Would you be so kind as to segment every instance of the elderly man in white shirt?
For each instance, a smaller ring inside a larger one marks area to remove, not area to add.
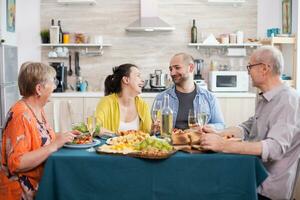
[[[236,127],[230,127],[217,134],[214,130],[204,127],[203,131],[208,133],[203,135],[201,143],[202,147],[206,149],[218,152],[256,155],[261,157],[264,165],[270,174],[258,189],[258,199],[290,199],[292,194],[292,190],[295,179],[300,150],[300,99],[295,90],[283,84],[281,80],[281,74],[283,70],[283,58],[282,54],[277,48],[269,46],[265,46],[254,51],[250,58],[249,66],[247,66],[248,72],[252,79],[253,85],[261,90],[258,103],[256,108],[255,115],[245,122]],[[227,141],[219,136],[232,135],[243,138],[245,141],[241,142],[231,141]]]

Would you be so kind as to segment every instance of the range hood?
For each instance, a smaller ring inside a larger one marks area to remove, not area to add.
[[[170,31],[175,30],[175,28],[171,26],[164,21],[160,18],[158,17],[158,13],[157,0],[140,0],[140,18],[135,21],[129,25],[126,29],[128,31],[144,32],[151,31]]]

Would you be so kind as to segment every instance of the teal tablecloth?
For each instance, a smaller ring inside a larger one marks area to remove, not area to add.
[[[148,199],[155,200],[159,199],[172,200],[179,199],[190,200],[195,199],[212,200],[216,199],[223,200],[252,200],[257,199],[256,192],[257,186],[267,177],[267,173],[260,160],[254,156],[212,153],[208,154],[190,154],[178,152],[167,160],[147,160],[122,156],[101,155],[84,150],[66,149],[64,148],[50,156],[46,163],[43,176],[39,188],[36,200],[45,200],[49,199],[54,200],[74,200],[79,199],[90,200],[113,199],[117,200],[124,199],[137,200]]]

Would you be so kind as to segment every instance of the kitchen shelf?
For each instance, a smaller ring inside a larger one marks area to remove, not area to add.
[[[261,40],[261,43],[265,45],[269,45],[282,44],[295,44],[296,42],[296,38],[294,37],[271,37],[273,38],[269,38]]]
[[[233,47],[257,47],[263,45],[260,43],[250,43],[234,44],[211,44],[195,43],[189,43],[188,46],[192,47],[196,47],[198,49],[201,47],[209,47],[213,48],[220,47],[225,47],[223,48],[230,47],[228,48]]]
[[[218,54],[221,54],[226,55],[227,49],[230,48],[256,48],[262,45],[261,43],[254,42],[250,43],[243,43],[239,44],[235,43],[235,44],[230,43],[228,44],[212,44],[194,43],[189,43],[188,46],[190,47],[194,47],[198,50],[203,49],[205,49],[206,53],[209,57],[212,55],[212,49],[217,48],[218,50]],[[245,50],[245,53],[241,53],[240,55],[228,55],[228,53],[227,52],[227,56],[237,56],[241,57],[245,56],[246,52]]]
[[[110,44],[92,44],[82,43],[78,44],[76,43],[60,44],[55,44],[49,43],[47,44],[41,44],[41,46],[46,47],[109,47],[113,45]]]
[[[52,48],[57,47],[77,48],[85,48],[85,50],[83,50],[82,49],[81,54],[85,55],[89,55],[102,56],[104,54],[103,47],[110,47],[113,45],[109,44],[90,44],[84,43],[76,44],[78,43],[61,44],[55,44],[50,43],[46,44],[41,44],[42,47],[48,47]],[[96,51],[90,51],[89,48],[98,48],[98,50]],[[54,58],[58,58],[60,57],[56,57]]]

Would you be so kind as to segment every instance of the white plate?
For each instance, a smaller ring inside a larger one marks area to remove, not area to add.
[[[101,143],[99,142],[101,141],[94,139],[93,138],[93,142],[88,144],[65,144],[64,147],[69,148],[75,148],[79,149],[84,148],[88,148],[93,147]]]
[[[104,140],[107,140],[111,138],[117,137],[117,135],[113,133],[104,133],[98,136],[98,137]]]

